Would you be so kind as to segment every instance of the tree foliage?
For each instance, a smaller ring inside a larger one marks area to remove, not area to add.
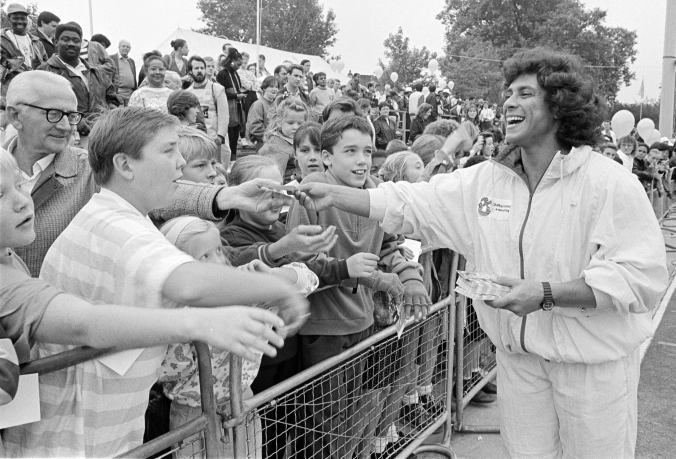
[[[384,42],[385,51],[384,52],[385,56],[388,60],[387,64],[380,60],[378,64],[383,70],[383,74],[380,79],[381,84],[392,84],[390,76],[394,71],[399,75],[397,86],[404,86],[409,85],[422,77],[424,68],[426,69],[430,60],[437,57],[437,54],[429,51],[426,47],[419,49],[415,47],[410,48],[409,38],[404,36],[401,26],[395,34],[390,34]]]
[[[296,53],[326,56],[327,50],[335,43],[338,30],[335,20],[335,13],[330,9],[325,13],[317,0],[265,0],[262,5],[261,14],[261,45]],[[256,39],[256,2],[251,0],[199,0],[197,5],[202,13],[202,20],[207,24],[200,32],[218,36],[223,36],[235,41],[254,43]]]
[[[449,0],[438,17],[446,26],[446,55],[453,55],[486,57],[469,53],[481,51],[482,44],[498,58],[504,61],[519,49],[541,46],[572,53],[581,57],[594,77],[602,94],[612,103],[622,83],[628,85],[634,77],[629,67],[636,59],[636,33],[620,27],[609,27],[605,25],[606,11],[596,8],[587,11],[579,0]]]

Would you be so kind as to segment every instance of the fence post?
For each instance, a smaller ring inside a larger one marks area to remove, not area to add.
[[[220,428],[219,417],[216,411],[216,405],[213,388],[211,360],[210,353],[208,345],[202,342],[193,342],[197,352],[198,361],[199,377],[202,410],[207,419],[207,427],[205,433],[205,452],[207,458],[218,458],[218,443],[220,440]]]
[[[450,276],[449,277],[449,295],[451,298],[449,305],[449,321],[447,333],[447,357],[448,355],[447,370],[446,409],[448,415],[446,429],[443,442],[444,445],[450,446],[453,427],[452,403],[453,399],[453,384],[454,380],[453,375],[454,367],[453,367],[455,348],[455,340],[457,317],[457,295],[455,291],[455,287],[458,267],[460,255],[456,252],[453,253]]]
[[[243,411],[242,398],[242,360],[232,352],[230,358],[230,392],[231,414],[232,418],[237,418],[242,415]],[[246,420],[239,422],[232,429],[232,442],[234,459],[240,459],[240,452],[244,451],[246,455],[246,440],[245,436]]]

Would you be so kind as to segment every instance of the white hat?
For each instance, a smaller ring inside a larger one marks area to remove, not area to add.
[[[412,88],[410,86],[406,86],[408,87],[405,87],[404,91],[407,92],[412,92]]]

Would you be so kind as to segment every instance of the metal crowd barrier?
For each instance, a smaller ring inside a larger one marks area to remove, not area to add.
[[[394,325],[380,331],[339,355],[322,362],[244,401],[241,396],[241,359],[231,355],[230,382],[230,413],[219,412],[215,404],[209,349],[205,343],[195,343],[198,359],[202,414],[176,429],[117,457],[150,457],[169,449],[158,457],[219,457],[219,442],[231,443],[235,459],[261,458],[370,457],[376,437],[389,437],[391,441],[381,458],[407,458],[410,454],[425,452],[442,457],[455,458],[450,446],[452,430],[468,430],[463,424],[463,410],[477,391],[495,376],[495,354],[487,338],[479,336],[478,324],[467,299],[454,292],[457,270],[465,261],[457,254],[452,254],[447,279],[446,296],[433,305],[427,318],[419,323],[410,318],[400,339]],[[59,355],[31,362],[22,367],[22,374],[51,372],[98,357],[111,351],[79,348]],[[431,396],[421,397],[415,395],[415,387],[431,387]],[[404,400],[420,402],[409,410],[403,408]],[[453,391],[458,402],[454,419]],[[456,361],[454,377],[453,355]]]

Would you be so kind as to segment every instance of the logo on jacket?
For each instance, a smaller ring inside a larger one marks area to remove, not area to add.
[[[492,201],[487,197],[483,197],[480,201],[478,205],[478,211],[481,216],[488,216],[491,212],[491,207]]]

